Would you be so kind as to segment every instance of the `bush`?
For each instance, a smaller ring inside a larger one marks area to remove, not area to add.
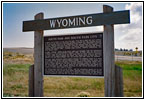
[[[16,53],[16,57],[19,58],[24,58],[24,55],[22,54]]]
[[[77,97],[90,97],[90,93],[86,92],[79,92],[81,93],[77,94]]]
[[[4,52],[3,55],[4,58],[10,58],[14,55],[10,52]]]

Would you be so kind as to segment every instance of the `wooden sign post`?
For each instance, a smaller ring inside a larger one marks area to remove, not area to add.
[[[42,48],[43,34],[43,30],[38,30],[40,31],[35,31],[34,34],[34,96],[37,97],[42,97],[43,95],[43,82],[42,67]],[[38,20],[43,19],[44,16],[43,13],[40,13],[35,16],[35,20]]]
[[[115,58],[114,53],[114,25],[112,24],[110,25],[104,25],[104,31],[103,36],[104,36],[103,38],[104,42],[103,40],[104,45],[103,43],[104,55],[104,65],[105,73],[104,71],[105,90],[105,96],[108,97],[114,97],[115,95],[115,69],[114,56]],[[104,13],[108,13],[113,12],[113,8],[106,5],[103,6],[103,11]]]
[[[103,13],[74,16],[55,18],[47,19],[43,19],[43,13],[40,13],[35,16],[35,20],[27,21],[23,22],[23,32],[30,31],[35,31],[34,34],[34,66],[31,66],[29,73],[29,78],[34,78],[29,80],[29,91],[29,96],[39,97],[43,97],[43,75],[59,75],[57,76],[63,75],[68,76],[66,75],[79,76],[91,76],[89,77],[98,76],[104,76],[105,88],[105,97],[114,97],[123,96],[123,84],[122,69],[115,65],[114,46],[114,24],[119,24],[130,23],[130,17],[129,10],[113,12],[113,8],[104,4],[103,9]],[[62,29],[68,28],[87,27],[94,26],[104,25],[104,31],[102,35],[102,33],[75,35],[65,36],[61,36],[43,37],[43,30]]]

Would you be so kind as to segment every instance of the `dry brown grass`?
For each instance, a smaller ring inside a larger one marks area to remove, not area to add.
[[[75,77],[77,78],[71,77],[44,77],[44,96],[47,97],[75,97],[79,94],[83,92],[90,94],[89,96],[92,97],[103,97],[104,95],[104,78],[83,78]],[[24,55],[24,57],[20,56],[19,57],[14,55],[14,57],[12,57],[4,58],[4,66],[3,84],[3,88],[4,96],[18,96],[23,97],[28,96],[28,69],[31,64],[33,64],[33,56],[31,55]],[[134,62],[128,61],[125,61],[121,62],[117,62],[115,63],[123,68],[124,88],[124,96],[127,97],[141,97],[142,95],[142,76],[141,71],[142,73],[142,67],[141,62]]]
[[[16,53],[8,52],[4,52],[3,56],[4,55],[3,57],[4,63],[9,64],[33,64],[34,63],[34,59],[32,54],[27,54],[23,55],[25,54]]]
[[[81,92],[85,92],[89,93],[91,97],[95,97],[96,96],[100,97],[104,96],[104,79],[102,78],[78,78],[62,77],[44,77],[44,96],[57,97],[72,97],[76,96]]]

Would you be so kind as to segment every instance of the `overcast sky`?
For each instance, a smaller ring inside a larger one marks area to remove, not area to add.
[[[134,49],[135,51],[135,47],[138,47],[140,51],[141,50],[142,50],[142,22],[142,3],[136,3],[138,2],[133,3],[129,2],[130,3],[103,3],[95,2],[97,3],[92,2],[94,3],[3,3],[3,47],[34,47],[34,32],[22,32],[22,22],[28,20],[33,20],[35,15],[40,12],[44,12],[44,18],[49,18],[60,17],[78,15],[88,14],[97,13],[102,13],[103,5],[104,4],[106,4],[113,7],[115,12],[116,11],[125,10],[130,10],[131,23],[129,24],[125,24],[115,25],[115,48],[119,48]],[[44,31],[44,35],[55,35],[70,34],[88,32],[92,32],[103,31],[103,26],[95,26],[97,27],[81,28],[56,30],[52,30]]]

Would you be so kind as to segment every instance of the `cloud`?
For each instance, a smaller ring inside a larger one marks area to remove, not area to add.
[[[125,7],[126,10],[131,10],[131,12],[135,14],[138,13],[140,15],[142,15],[142,3],[131,3],[131,5],[127,4]]]
[[[139,24],[142,19],[141,15],[142,17],[142,3],[131,3],[131,5],[129,5],[127,4],[125,8],[126,10],[130,10],[131,20],[132,24]]]
[[[138,40],[140,37],[139,33],[140,34],[141,33],[141,29],[139,28],[134,28],[136,29],[131,29],[127,30],[126,35],[125,33],[122,37],[121,36],[119,40],[125,40],[130,42],[137,41],[138,41]]]
[[[130,4],[126,4],[125,9],[126,10],[130,10],[130,17],[131,23],[129,24],[121,25],[116,27],[122,34],[119,39],[120,43],[122,40],[125,44],[124,45],[124,49],[125,47],[128,48],[133,48],[137,46],[141,49],[142,49],[142,45],[141,47],[142,41],[142,3],[132,3]]]

